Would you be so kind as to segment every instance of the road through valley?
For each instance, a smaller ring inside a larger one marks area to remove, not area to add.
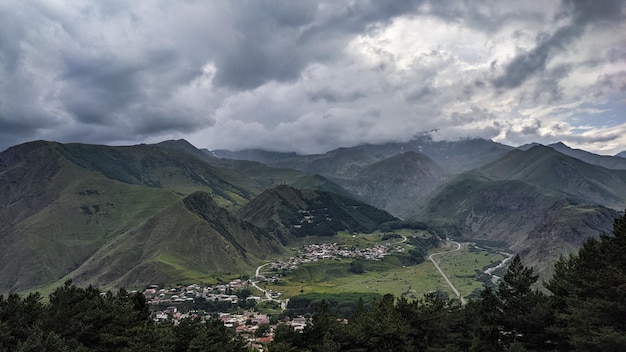
[[[448,277],[440,267],[434,259],[434,257],[453,252],[458,251],[462,248],[461,244],[455,241],[447,241],[454,244],[458,247],[452,250],[441,252],[434,253],[429,256],[429,259],[434,265],[441,275],[445,280],[456,296],[460,298],[462,304],[466,304],[466,301],[452,283]]]

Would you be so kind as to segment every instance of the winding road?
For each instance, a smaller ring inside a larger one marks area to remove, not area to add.
[[[272,263],[265,263],[256,268],[254,280],[250,280],[250,284],[257,289],[265,294],[266,298],[270,301],[277,301],[271,295],[269,291],[262,288],[256,283],[259,281],[256,281],[260,275],[260,271],[262,267],[263,267],[268,265]]]
[[[439,266],[434,259],[434,256],[440,255],[453,252],[458,251],[462,248],[461,244],[455,241],[447,241],[456,244],[457,248],[452,250],[441,252],[434,253],[429,256],[429,259],[434,265],[441,275],[445,280],[456,296],[460,298],[462,304],[465,305],[467,302],[461,295],[443,271]]]

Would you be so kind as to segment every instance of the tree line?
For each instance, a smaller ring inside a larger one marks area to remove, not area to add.
[[[48,351],[52,352],[87,351],[144,351],[167,352],[204,351],[249,351],[244,340],[225,328],[222,322],[216,318],[202,322],[197,319],[186,318],[176,325],[168,323],[160,324],[153,321],[149,307],[141,293],[130,293],[123,289],[114,294],[110,292],[102,292],[95,287],[80,288],[68,281],[64,285],[56,289],[49,297],[49,302],[43,303],[40,293],[32,293],[25,297],[14,294],[5,297],[0,294],[0,352]]]
[[[347,322],[343,320],[324,302],[319,304],[310,324],[299,334],[286,325],[279,325],[273,342],[268,347],[269,352],[321,351],[521,351],[626,351],[626,215],[615,221],[612,236],[604,234],[597,239],[588,239],[577,254],[562,258],[556,263],[554,276],[545,285],[549,292],[545,293],[533,288],[538,279],[532,268],[523,265],[519,256],[514,258],[497,289],[485,288],[478,298],[463,306],[457,299],[449,300],[436,293],[425,295],[423,299],[412,301],[387,295],[375,303],[373,308],[366,309],[362,300]]]
[[[447,299],[435,293],[413,301],[388,295],[367,303],[360,299],[347,321],[341,318],[324,299],[318,304],[311,320],[301,334],[285,324],[278,324],[273,341],[265,349],[270,352],[305,351],[559,351],[626,351],[626,219],[625,215],[614,222],[613,234],[587,240],[577,254],[562,258],[556,263],[553,277],[543,285],[550,291],[546,293],[533,288],[538,279],[532,268],[525,267],[516,255],[497,289],[485,288],[478,299],[470,300],[465,306],[455,299]],[[0,296],[0,351],[248,351],[245,341],[223,326],[221,321],[212,318],[203,323],[196,319],[184,319],[178,325],[154,322],[143,295],[127,293],[123,288],[115,294],[91,287],[78,288],[69,281],[50,294],[49,302],[44,303],[40,294]]]

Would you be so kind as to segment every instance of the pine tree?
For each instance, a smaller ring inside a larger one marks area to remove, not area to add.
[[[498,287],[498,295],[502,312],[501,318],[502,328],[502,340],[505,346],[509,345],[516,341],[531,349],[536,349],[544,346],[549,338],[545,333],[546,324],[550,319],[551,314],[547,307],[547,297],[532,287],[537,281],[538,277],[532,268],[523,266],[520,256],[516,254]]]
[[[501,327],[502,315],[501,304],[493,289],[489,287],[486,287],[481,293],[480,301],[476,303],[472,301],[464,308],[468,318],[475,317],[473,325],[466,327],[474,329],[474,337],[469,351],[496,352],[502,350],[501,337],[502,325]]]
[[[557,320],[551,327],[558,335],[557,341],[559,350],[600,351],[626,351],[626,256],[626,215],[615,220],[612,236],[602,234],[598,240],[592,238],[585,242],[578,254],[560,259],[555,266],[555,274],[546,287],[553,293],[553,308],[557,313]]]
[[[465,309],[477,311],[477,316],[474,331],[474,337],[471,346],[471,351],[499,351],[522,347],[532,350],[550,349],[552,345],[552,338],[546,330],[547,325],[554,319],[547,296],[532,287],[538,278],[533,269],[523,265],[518,255],[513,259],[498,288],[495,292],[490,288],[485,288],[481,294],[481,299],[477,307],[472,304]]]
[[[335,342],[339,342],[346,334],[344,325],[338,322],[336,315],[331,312],[327,302],[323,299],[318,305],[310,323],[305,328],[302,334],[302,340],[300,341],[300,347],[304,348],[308,348],[314,351],[324,351],[329,348],[334,349],[339,349],[341,345],[336,345]]]

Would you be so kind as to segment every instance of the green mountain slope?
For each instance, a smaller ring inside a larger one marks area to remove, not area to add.
[[[215,203],[207,192],[196,192],[172,204],[106,244],[78,268],[68,275],[79,283],[95,283],[103,287],[135,286],[158,282],[197,282],[208,281],[212,272],[243,272],[258,264],[262,259],[266,260],[282,252],[282,247],[275,238],[267,232],[236,218]]]
[[[550,273],[552,264],[560,255],[570,253],[579,247],[586,238],[610,231],[613,219],[619,216],[618,209],[623,209],[626,204],[623,179],[620,171],[614,171],[587,164],[579,160],[559,153],[549,147],[532,147],[526,151],[515,150],[498,160],[481,168],[460,175],[452,179],[423,201],[414,218],[436,227],[450,235],[471,240],[475,239],[497,241],[517,252],[523,253],[526,262],[536,267],[543,276]]]
[[[626,172],[606,169],[599,166],[588,164],[580,160],[560,153],[549,147],[536,146],[526,151],[514,150],[495,162],[480,168],[480,171],[497,179],[519,180],[545,188],[562,192],[563,194],[620,210],[626,206]]]
[[[371,232],[382,223],[397,219],[386,212],[350,198],[328,192],[306,189],[301,190],[287,186],[279,186],[273,189],[265,191],[238,211],[238,216],[277,235],[285,244],[297,237],[312,235],[326,236],[335,234],[339,231],[358,231]]]
[[[361,169],[376,162],[410,151],[421,153],[429,157],[448,171],[455,174],[473,169],[498,159],[514,148],[491,141],[482,139],[463,139],[455,141],[435,141],[429,134],[417,135],[405,143],[365,144],[352,147],[340,148],[323,154],[303,155],[297,155],[293,153],[283,153],[260,150],[250,150],[236,151],[216,150],[212,153],[222,158],[256,161],[267,165],[294,169],[309,172],[318,173],[328,177],[349,178],[356,176]]]
[[[369,154],[358,148],[358,146],[350,148],[340,148],[323,154],[305,155],[294,156],[286,159],[282,159],[271,161],[268,165],[295,169],[306,172],[315,173],[328,177],[335,178],[349,179],[357,176],[363,168],[383,159]]]
[[[371,145],[371,144],[359,146],[359,148],[372,155],[376,155],[384,159],[405,152],[412,151],[421,153],[427,156],[450,173],[455,174],[473,169],[498,159],[514,148],[502,144],[480,138],[470,139],[462,139],[454,141],[433,140],[432,136],[425,134],[413,137],[415,138],[403,143],[389,143],[381,145]]]
[[[228,168],[246,177],[253,182],[256,187],[263,189],[269,189],[281,185],[288,185],[297,188],[307,188],[331,192],[343,195],[349,197],[353,197],[353,195],[336,183],[321,175],[304,172],[286,168],[269,167],[261,163],[257,162],[242,160],[231,160],[223,159],[222,162],[224,167]]]
[[[114,277],[84,265],[86,260],[94,260],[96,252],[111,255],[110,251],[103,252],[103,247],[127,250],[129,245],[118,247],[113,245],[145,226],[159,214],[181,202],[186,195],[199,191],[206,192],[214,201],[213,211],[226,216],[223,209],[218,212],[216,206],[224,206],[234,210],[262,191],[249,178],[233,171],[212,166],[184,152],[153,146],[113,147],[56,143],[39,141],[13,147],[0,154],[0,262],[0,292],[21,291],[55,282],[77,269],[97,273],[98,283],[103,285]],[[205,272],[219,270],[227,266],[221,262],[237,261],[236,268],[249,265],[269,250],[275,251],[279,246],[275,244],[253,248],[255,255],[246,257],[240,248],[233,252],[233,259],[241,255],[242,260],[221,258],[202,267]],[[170,267],[161,266],[151,272],[165,280],[175,277]],[[259,231],[244,226],[251,238],[238,238],[236,243],[256,243],[255,234]],[[176,226],[167,233],[172,237],[188,236],[184,226]],[[171,260],[182,262],[180,268],[192,270],[191,261],[182,260],[177,254]],[[115,278],[121,282],[138,281],[137,269],[129,272],[133,279]],[[227,236],[225,242],[235,239]],[[239,236],[245,236],[241,229]]]
[[[75,165],[54,152],[55,144],[46,143],[28,152],[20,151],[21,163],[9,160],[8,167],[0,172],[0,183],[2,187],[2,202],[0,206],[0,240],[3,244],[0,248],[0,291],[21,290],[55,281],[78,266],[107,241],[130,228],[135,223],[160,210],[180,197],[170,190],[158,189],[126,184],[105,177],[99,174]]]
[[[617,170],[626,170],[626,161],[623,157],[615,156],[599,155],[579,149],[573,149],[563,143],[558,143],[550,144],[549,147],[563,154],[576,158],[589,164],[600,166],[610,169]]]
[[[75,164],[99,173],[108,178],[130,184],[136,184],[154,188],[168,188],[183,194],[189,194],[199,190],[208,191],[222,207],[236,208],[244,204],[261,191],[239,175],[218,167],[209,164],[186,151],[177,150],[170,147],[160,147],[156,145],[143,145],[116,147],[82,144],[58,144],[58,152],[64,157]]]
[[[230,182],[255,191],[255,195],[259,193],[263,190],[275,187],[279,185],[286,184],[298,188],[308,188],[328,191],[349,196],[353,196],[340,186],[328,179],[315,173],[304,171],[299,171],[292,169],[267,166],[259,162],[245,160],[229,159],[219,159],[210,152],[197,149],[187,141],[183,140],[170,140],[153,145],[158,147],[180,152],[209,164],[213,167],[211,173],[217,173]],[[268,154],[273,155],[272,153],[262,153],[262,155]]]
[[[353,179],[345,180],[336,179],[337,183],[374,206],[385,210],[395,215],[403,217],[408,216],[418,203],[419,199],[430,193],[447,179],[446,172],[427,156],[416,152],[406,152],[375,163],[364,168]]]

